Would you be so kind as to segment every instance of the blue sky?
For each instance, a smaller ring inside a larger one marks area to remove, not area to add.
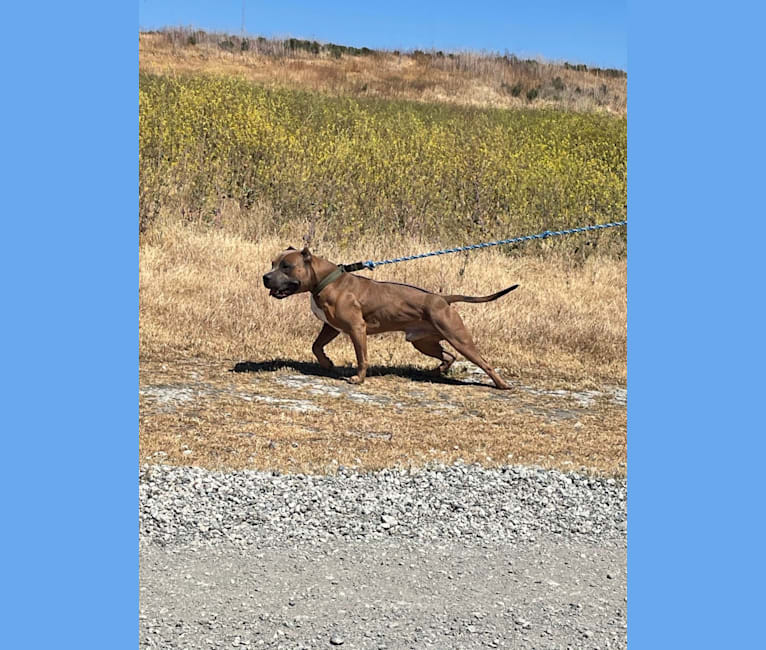
[[[547,59],[627,69],[627,9],[625,0],[583,0],[576,2],[561,0],[452,1],[414,0],[391,0],[385,3],[338,0],[309,1],[303,0],[245,0],[245,30],[252,35],[305,38],[360,47],[399,49],[481,50],[512,53],[525,57],[541,56]],[[142,29],[154,29],[166,26],[191,26],[209,30],[239,33],[242,19],[242,0],[139,0],[139,24]]]

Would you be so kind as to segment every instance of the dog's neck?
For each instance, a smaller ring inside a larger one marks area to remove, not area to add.
[[[334,264],[323,258],[314,257],[312,260],[312,271],[314,275],[314,285],[311,291],[312,295],[317,299],[323,289],[337,280],[343,274],[344,270],[338,265]]]
[[[337,268],[337,265],[323,258],[312,254],[311,266],[317,281],[321,280],[325,276],[332,272]]]

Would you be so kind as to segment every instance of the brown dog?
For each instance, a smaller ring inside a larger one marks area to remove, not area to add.
[[[407,341],[423,354],[439,359],[442,363],[435,371],[445,374],[456,358],[441,347],[440,342],[445,339],[460,353],[487,373],[499,389],[511,388],[483,359],[458,313],[450,305],[455,302],[481,303],[495,300],[515,289],[518,284],[486,297],[434,294],[418,287],[392,282],[380,282],[346,272],[340,267],[319,256],[312,255],[307,247],[300,252],[291,247],[281,253],[272,263],[272,270],[263,276],[264,286],[270,289],[270,296],[282,299],[294,294],[312,291],[311,309],[324,325],[312,347],[313,352],[323,368],[332,368],[333,364],[324,351],[324,347],[341,332],[348,334],[354,345],[358,366],[356,375],[348,380],[358,385],[364,381],[368,369],[366,335],[392,331],[405,331]]]

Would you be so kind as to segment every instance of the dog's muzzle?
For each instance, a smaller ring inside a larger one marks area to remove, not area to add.
[[[300,282],[283,274],[275,275],[271,273],[267,273],[263,277],[264,286],[270,290],[270,296],[280,299],[286,298],[296,292],[300,286]]]

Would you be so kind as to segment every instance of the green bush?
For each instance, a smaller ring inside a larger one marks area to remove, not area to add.
[[[523,89],[522,83],[518,82],[512,86],[505,82],[501,82],[501,89],[508,94],[514,97],[519,97]]]

